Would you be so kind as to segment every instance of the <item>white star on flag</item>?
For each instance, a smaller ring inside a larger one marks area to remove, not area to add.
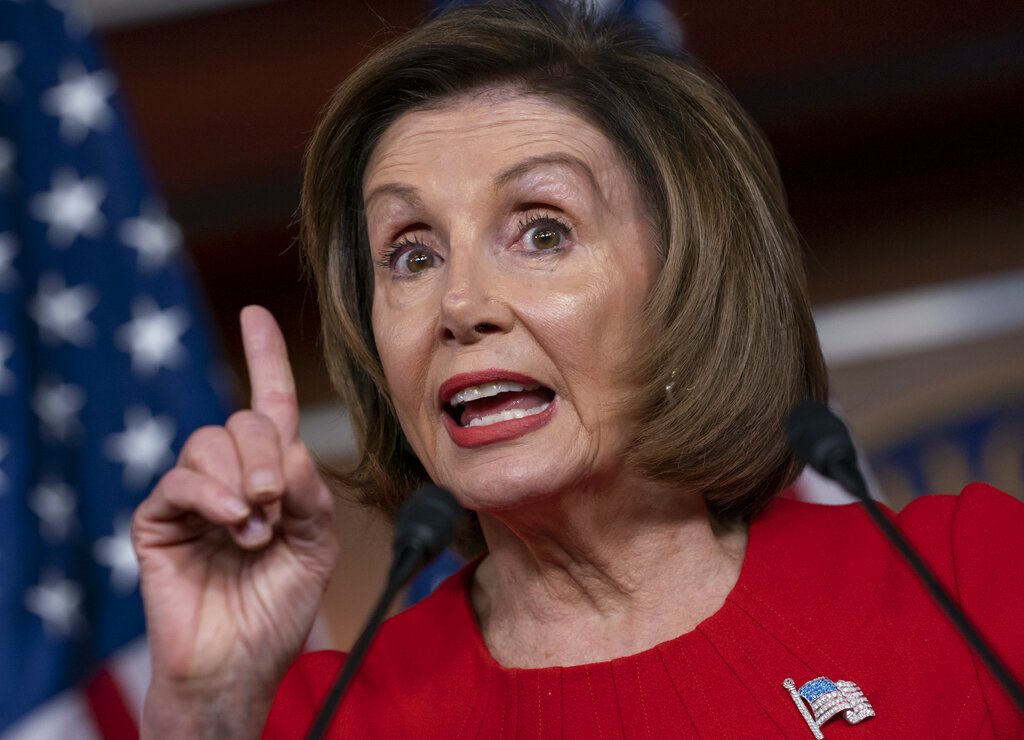
[[[49,571],[43,575],[39,584],[28,589],[24,595],[26,609],[41,618],[46,634],[56,638],[66,638],[71,636],[84,625],[85,621],[80,609],[84,598],[84,592],[82,586],[65,578],[54,571]]]
[[[5,366],[6,361],[14,354],[14,344],[9,334],[0,334],[0,394],[4,394],[12,392],[16,384],[16,377],[14,372]]]
[[[40,534],[48,543],[55,543],[66,539],[73,526],[76,503],[74,492],[67,483],[57,480],[51,480],[39,484],[31,494],[28,502],[30,508],[40,520]]]
[[[93,23],[89,4],[80,0],[47,0],[49,5],[64,15],[64,22],[65,30],[71,37],[81,37],[85,35],[91,30]]]
[[[6,437],[0,434],[0,497],[7,491],[9,480],[1,465],[9,452],[9,445]]]
[[[117,345],[132,355],[132,370],[142,377],[150,376],[162,367],[170,369],[181,366],[187,358],[187,351],[179,341],[189,324],[188,312],[183,307],[172,307],[162,311],[151,298],[145,297],[135,301],[131,310],[133,320],[117,329],[116,336]]]
[[[157,204],[150,203],[143,208],[139,217],[126,219],[121,223],[120,232],[121,240],[128,246],[139,252],[139,266],[143,271],[151,273],[163,267],[169,257],[177,252],[182,243],[182,233],[180,227],[167,216],[165,208]]]
[[[143,487],[173,462],[173,454],[170,447],[175,435],[175,426],[173,420],[166,416],[153,417],[151,412],[144,406],[134,405],[127,409],[125,415],[126,431],[108,436],[105,443],[105,452],[109,459],[124,465],[124,482],[127,487],[138,489]]]
[[[17,273],[13,265],[14,259],[18,252],[18,242],[17,238],[13,232],[2,232],[0,235],[0,291],[6,291],[11,289],[15,285],[17,278]]]
[[[112,74],[105,70],[89,73],[78,61],[64,64],[58,74],[60,83],[44,92],[41,97],[41,106],[44,112],[60,118],[60,135],[65,142],[72,145],[81,143],[91,130],[99,132],[108,129],[114,121],[114,112],[106,100],[116,90],[116,83]]]
[[[4,138],[0,138],[0,187],[2,187],[9,181],[13,179],[14,173],[15,150],[14,145],[9,139]]]
[[[83,430],[76,415],[85,406],[86,396],[82,388],[73,384],[66,384],[51,378],[40,382],[33,397],[32,406],[42,423],[44,432],[49,436],[64,443],[77,435]]]
[[[68,168],[61,168],[51,176],[51,190],[35,194],[29,204],[31,214],[35,219],[48,224],[47,238],[54,247],[61,249],[67,248],[81,235],[94,237],[102,233],[106,221],[99,207],[106,196],[106,188],[99,177],[87,177],[81,180],[74,171]]]
[[[21,88],[15,72],[22,59],[22,52],[18,44],[10,41],[2,41],[0,45],[0,99],[13,97]]]
[[[137,587],[139,578],[139,566],[131,541],[130,522],[127,516],[122,515],[114,522],[114,533],[110,536],[102,538],[95,543],[93,550],[95,559],[101,564],[111,568],[111,587],[114,592],[124,595],[132,592]]]
[[[65,285],[63,276],[58,273],[47,273],[41,277],[37,294],[30,300],[29,313],[36,322],[44,339],[50,343],[67,342],[80,347],[85,346],[93,340],[95,329],[86,316],[98,304],[98,296],[96,291],[85,283],[71,288]]]

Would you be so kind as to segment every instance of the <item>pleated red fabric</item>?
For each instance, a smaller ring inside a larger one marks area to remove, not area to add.
[[[817,676],[857,683],[872,704],[877,716],[851,725],[839,714],[821,726],[826,738],[1024,738],[1024,721],[859,506],[831,507],[779,499],[753,523],[741,576],[721,609],[690,632],[642,652],[602,663],[541,669],[507,669],[489,655],[467,597],[473,566],[451,577],[428,599],[385,623],[333,724],[331,737],[388,738],[813,738],[782,681],[791,677],[798,687]],[[1024,680],[1024,504],[983,484],[974,484],[957,496],[928,496],[912,502],[895,520],[1020,680]],[[321,652],[300,656],[280,687],[263,735],[267,738],[303,738],[345,657],[339,652]]]

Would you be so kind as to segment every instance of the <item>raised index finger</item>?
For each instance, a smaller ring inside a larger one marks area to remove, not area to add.
[[[243,309],[240,317],[244,350],[251,384],[251,409],[269,417],[276,427],[283,447],[292,443],[298,436],[298,410],[294,379],[288,359],[285,341],[276,321],[268,310],[260,306],[250,305]]]

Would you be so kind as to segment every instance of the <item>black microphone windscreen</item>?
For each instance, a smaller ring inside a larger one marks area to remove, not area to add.
[[[426,485],[414,492],[402,507],[395,522],[394,537],[395,552],[411,547],[422,550],[426,559],[430,559],[440,554],[454,539],[456,525],[463,511],[450,492],[434,485]]]
[[[856,453],[851,437],[845,425],[826,405],[816,401],[806,400],[798,404],[790,413],[787,424],[788,439],[792,448],[798,459],[824,475],[831,477],[831,468],[837,462],[843,460],[856,461]]]

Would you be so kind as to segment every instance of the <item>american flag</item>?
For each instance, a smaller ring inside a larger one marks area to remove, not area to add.
[[[181,252],[181,233],[149,185],[120,111],[116,78],[104,67],[89,37],[89,23],[71,0],[0,0],[0,734],[5,738],[125,738],[137,736],[136,719],[148,679],[137,566],[129,539],[130,514],[194,428],[207,423],[222,423],[229,409],[222,388],[224,368],[213,359],[189,268]]]

